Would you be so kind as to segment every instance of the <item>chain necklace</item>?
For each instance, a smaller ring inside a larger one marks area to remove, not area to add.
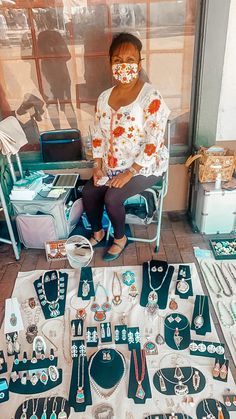
[[[194,324],[196,329],[199,329],[203,327],[204,323],[204,319],[203,314],[205,301],[207,297],[204,295],[200,295],[199,298],[199,305],[198,314],[194,319]]]
[[[85,319],[87,315],[86,308],[90,305],[91,301],[89,300],[87,304],[83,307],[81,308],[77,307],[72,304],[73,303],[73,299],[74,297],[78,297],[76,292],[70,299],[70,305],[76,312],[76,316],[75,314],[76,319],[80,319],[85,320]]]
[[[235,319],[231,311],[229,310],[224,301],[217,301],[217,307],[219,315],[220,320],[223,326],[230,328],[231,327],[236,323]],[[230,320],[228,323],[225,319],[225,315],[227,315]]]
[[[84,403],[85,399],[84,390],[84,362],[85,355],[80,353],[78,359],[78,386],[76,396],[76,403],[80,403],[78,404]],[[80,379],[81,376],[81,381]],[[82,362],[81,360],[82,358]]]
[[[106,318],[106,312],[111,310],[111,305],[109,302],[108,292],[107,291],[105,287],[99,282],[98,281],[95,291],[95,295],[93,299],[93,302],[90,308],[91,311],[94,312],[94,320],[99,321],[104,321]],[[102,289],[106,297],[106,299],[104,303],[100,305],[96,301],[98,289],[99,287]]]
[[[206,414],[207,419],[216,419],[216,418],[212,413],[210,410],[206,399],[204,400],[203,401],[203,409]]]
[[[233,291],[229,281],[227,277],[225,275],[222,268],[222,264],[221,267],[217,264],[213,264],[213,268],[218,281],[221,286],[222,290],[224,295],[229,297],[233,295]],[[223,281],[225,282],[226,287],[227,285],[228,291],[227,293],[223,285]],[[220,273],[222,277],[222,281],[220,280],[219,273]]]
[[[113,296],[112,303],[117,306],[118,305],[120,305],[122,301],[121,297],[122,295],[122,289],[121,282],[118,276],[118,273],[116,272],[114,272],[112,282],[112,294]],[[115,281],[117,282],[119,289],[118,295],[117,293],[116,295],[114,291],[115,287]]]
[[[230,309],[234,319],[236,322],[236,301],[235,299],[231,301],[230,305]]]
[[[148,295],[148,301],[146,306],[147,308],[148,313],[155,316],[158,310],[158,295],[157,291],[159,291],[163,285],[166,278],[168,274],[169,268],[167,267],[165,274],[159,286],[155,288],[153,287],[152,283],[151,270],[150,265],[150,261],[148,261],[148,271],[149,287],[151,290]]]
[[[164,374],[162,370],[159,370],[161,375],[163,379],[172,384],[174,384],[174,391],[176,395],[178,395],[183,396],[188,394],[189,392],[188,385],[186,384],[189,380],[190,381],[193,376],[193,369],[191,366],[190,375],[187,379],[186,378],[183,382],[182,378],[184,378],[182,371],[178,365],[177,365],[175,369],[175,373],[174,378],[176,378],[175,382],[167,378]]]
[[[57,419],[67,419],[68,417],[67,413],[65,411],[65,406],[66,400],[64,397],[61,402],[61,409],[57,417]]]
[[[123,372],[121,377],[117,383],[111,388],[109,392],[105,393],[103,392],[101,388],[95,381],[91,375],[91,372],[92,362],[97,353],[95,352],[90,359],[89,366],[89,370],[88,370],[90,381],[94,389],[100,398],[106,399],[110,398],[119,387],[121,383],[125,376],[126,372],[126,365],[124,356],[119,352],[115,350],[116,353],[118,353],[122,360],[123,366]]]
[[[217,287],[217,291],[209,280],[209,279],[204,269],[203,268],[203,262],[200,262],[200,268],[204,278],[209,288],[212,292],[218,298],[222,296],[222,287],[218,280],[212,271],[206,263],[204,263],[205,268],[206,267],[210,274],[212,279],[213,279],[215,284]]]
[[[236,281],[236,266],[235,268],[234,264],[229,264],[229,263],[226,265],[224,265],[229,273],[231,277],[234,281],[235,283]]]
[[[134,363],[135,375],[136,381],[138,385],[135,396],[140,399],[143,400],[145,396],[145,392],[143,387],[142,384],[143,381],[145,376],[146,363],[145,362],[145,352],[142,348],[141,353],[141,377],[139,378],[138,364],[137,357],[136,349],[133,349],[133,357]]]
[[[28,405],[29,401],[27,400],[23,403],[22,408],[22,413],[20,417],[20,419],[27,419],[27,415]]]
[[[34,405],[35,399],[33,399],[33,412],[31,416],[30,415],[30,419],[38,419],[38,415],[37,417],[36,412],[38,408],[38,403],[39,399],[36,399],[36,403]]]
[[[175,326],[173,327],[169,327],[171,326],[167,325],[167,322],[170,317],[172,317],[172,321],[177,321],[177,318],[180,322],[181,318],[179,317],[174,318],[171,316],[167,316],[165,320],[165,327],[166,327],[171,330],[174,331],[173,339],[177,349],[179,350],[180,348],[181,343],[183,339],[179,332],[185,329],[189,326],[189,323],[187,319],[187,323],[184,327],[180,328]]]
[[[56,396],[53,401],[52,410],[52,412],[49,418],[50,419],[57,419],[57,413],[56,415],[57,405]]]
[[[38,330],[37,323],[38,325],[41,309],[38,299],[36,302],[34,297],[27,299],[21,304],[24,312],[26,314],[27,320],[28,325],[26,331],[26,339],[29,344],[32,344],[34,339],[37,335],[38,334]]]

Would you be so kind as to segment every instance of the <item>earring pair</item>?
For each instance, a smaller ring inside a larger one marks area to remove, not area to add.
[[[228,371],[227,366],[225,362],[221,365],[220,365],[219,361],[217,361],[213,369],[212,374],[214,378],[219,378],[223,380],[225,380],[227,377]]]
[[[103,351],[103,360],[110,361],[111,360],[111,356],[109,351]]]

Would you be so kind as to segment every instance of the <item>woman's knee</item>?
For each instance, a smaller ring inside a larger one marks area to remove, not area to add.
[[[82,190],[82,199],[85,200],[91,200],[89,199],[93,198],[94,192],[94,184],[93,186],[92,182],[88,181],[84,186]]]
[[[119,193],[119,190],[117,189],[111,188],[113,189],[110,189],[106,192],[104,200],[105,205],[108,209],[110,207],[115,208],[123,204],[123,201]]]

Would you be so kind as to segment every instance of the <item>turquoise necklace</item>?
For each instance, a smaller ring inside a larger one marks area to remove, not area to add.
[[[34,406],[34,404],[35,400],[33,398],[33,412],[31,416],[30,415],[30,419],[38,419],[38,416],[36,414],[38,407],[38,399],[36,399],[36,402]]]

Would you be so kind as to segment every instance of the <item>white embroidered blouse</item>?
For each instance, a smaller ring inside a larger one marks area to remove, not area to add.
[[[151,84],[145,83],[137,97],[131,104],[120,107],[116,112],[111,108],[108,103],[112,88],[105,91],[98,98],[95,120],[95,129],[92,144],[94,158],[102,158],[105,169],[109,171],[123,171],[131,167],[134,162],[143,167],[138,173],[146,176],[153,175],[159,176],[167,169],[168,163],[168,152],[164,144],[164,135],[166,123],[170,112],[161,95]]]

